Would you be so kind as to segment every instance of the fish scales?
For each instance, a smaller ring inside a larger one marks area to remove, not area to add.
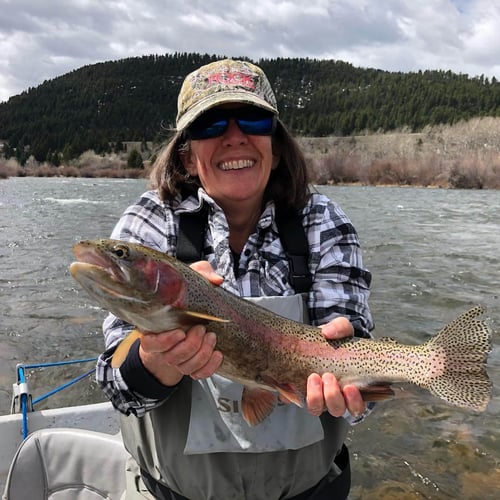
[[[438,353],[434,354],[426,347],[404,346],[390,339],[346,341],[327,341],[317,328],[293,322],[254,305],[236,300],[220,288],[220,300],[199,300],[201,287],[192,287],[196,291],[196,299],[191,302],[188,295],[186,306],[189,309],[196,307],[203,312],[234,320],[228,324],[213,322],[206,326],[219,334],[219,348],[225,351],[231,349],[235,336],[245,342],[248,352],[240,364],[243,365],[250,361],[257,363],[260,370],[265,358],[268,369],[273,366],[273,372],[300,371],[308,374],[315,372],[323,373],[331,369],[333,362],[336,367],[335,372],[339,378],[345,378],[354,373],[359,374],[370,367],[370,379],[391,380],[398,380],[403,377],[414,381],[423,380],[424,376],[414,372],[412,364],[418,355],[420,370],[427,376],[441,375],[442,371],[436,368]],[[387,350],[387,341],[392,342],[391,350]],[[251,328],[254,334],[250,337],[246,332]],[[305,392],[305,378],[301,388]],[[245,370],[244,365],[239,370]]]
[[[476,411],[485,410],[491,395],[491,384],[485,366],[491,347],[491,331],[485,321],[477,318],[485,311],[480,307],[475,307],[460,316],[422,345],[406,345],[389,338],[326,340],[318,328],[286,319],[214,285],[187,266],[170,256],[140,245],[113,240],[89,240],[74,245],[74,252],[78,260],[70,266],[71,274],[100,305],[136,327],[138,332],[161,332],[176,328],[186,329],[193,324],[202,323],[217,335],[217,348],[225,356],[218,373],[245,385],[242,404],[245,408],[245,396],[250,406],[257,399],[265,399],[266,411],[256,416],[252,408],[243,413],[251,425],[259,423],[273,408],[277,401],[261,393],[271,391],[299,405],[304,403],[307,377],[311,373],[333,372],[341,385],[356,384],[366,400],[376,400],[388,397],[387,383],[411,383],[426,389],[451,404]],[[117,367],[124,358],[131,342],[125,342],[115,350],[113,361]],[[251,391],[261,391],[257,397]]]

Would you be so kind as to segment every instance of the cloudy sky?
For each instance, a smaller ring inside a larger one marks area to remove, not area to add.
[[[408,72],[423,69],[440,69],[469,74],[500,78],[500,2],[495,0],[44,0],[0,0],[0,101],[84,65],[134,56],[180,52],[193,52],[253,58],[298,57],[325,58],[347,61],[356,66]]]

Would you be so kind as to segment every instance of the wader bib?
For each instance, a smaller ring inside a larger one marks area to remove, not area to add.
[[[326,414],[315,418],[306,411],[292,404],[279,406],[258,426],[249,427],[239,414],[242,386],[223,377],[215,376],[197,382],[185,376],[179,387],[165,403],[140,418],[132,416],[121,416],[122,435],[125,446],[133,458],[129,464],[126,499],[155,498],[187,498],[191,500],[218,499],[244,499],[267,500],[282,498],[321,498],[321,496],[296,496],[307,490],[328,486],[343,470],[334,462],[341,450],[345,455],[337,457],[345,461],[347,451],[342,449],[349,425],[343,418],[336,418]],[[286,297],[262,297],[254,300],[261,305],[294,320],[307,320],[305,307],[301,295]],[[350,482],[348,464],[344,466],[343,483],[348,492]],[[156,493],[153,497],[144,485],[144,482]],[[333,497],[346,498],[346,494]]]
[[[140,418],[121,415],[122,436],[125,446],[132,456],[128,463],[126,500],[153,499],[225,500],[229,499],[268,500],[283,498],[301,500],[346,499],[350,488],[350,468],[347,448],[343,444],[350,425],[342,418],[335,418],[326,413],[319,417],[313,417],[307,411],[292,404],[279,406],[259,425],[250,428],[243,419],[239,411],[243,386],[216,374],[208,379],[196,381],[184,376],[179,387],[166,402]],[[290,281],[298,294],[286,297],[262,297],[249,299],[285,317],[304,323],[310,323],[301,292],[308,292],[312,279],[308,266],[309,247],[302,222],[295,211],[281,212],[277,210],[276,221],[290,267]],[[207,223],[207,211],[203,206],[200,211],[180,214],[180,218],[176,257],[187,263],[203,259],[203,245]]]

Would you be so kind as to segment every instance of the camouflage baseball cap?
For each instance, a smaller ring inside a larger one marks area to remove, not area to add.
[[[187,127],[199,116],[211,108],[221,104],[236,102],[257,106],[278,114],[276,99],[270,84],[264,72],[257,66],[248,62],[229,59],[225,59],[205,65],[191,73],[185,78],[178,97],[178,112],[176,122],[177,130],[181,130]]]

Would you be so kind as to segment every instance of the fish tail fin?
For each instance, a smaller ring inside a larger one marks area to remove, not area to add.
[[[434,337],[424,345],[433,353],[434,363],[429,371],[430,375],[425,383],[416,383],[426,388],[432,393],[453,405],[477,411],[485,411],[491,396],[492,385],[486,370],[486,363],[488,355],[491,350],[491,331],[485,321],[480,320],[476,317],[485,312],[484,308],[477,306],[464,313],[446,326]]]

